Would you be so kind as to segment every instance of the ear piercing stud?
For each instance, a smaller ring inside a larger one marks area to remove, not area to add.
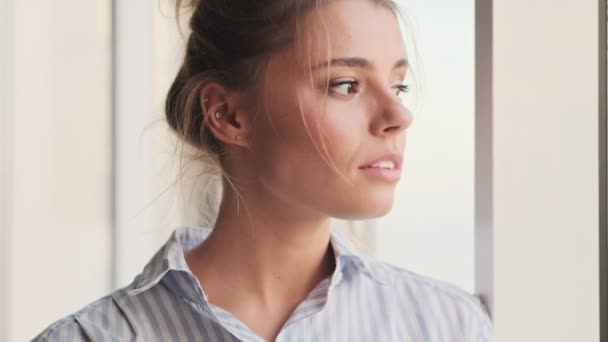
[[[221,118],[223,114],[220,112],[216,112],[215,114],[215,118],[218,119],[220,119]],[[242,141],[242,136],[240,135],[236,135],[235,138],[235,140],[239,142]],[[203,102],[208,102],[208,98],[206,97],[204,97],[203,100]]]

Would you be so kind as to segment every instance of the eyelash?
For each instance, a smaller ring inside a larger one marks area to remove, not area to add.
[[[331,89],[344,85],[359,85],[359,81],[339,81],[337,82],[329,83],[329,89]],[[410,91],[409,85],[405,85],[401,84],[394,87],[395,88],[396,88],[398,92],[396,95],[397,96],[401,95],[401,93],[406,93]],[[339,94],[337,95],[344,97],[349,95],[345,95]]]
[[[409,85],[399,85],[395,87],[399,90],[400,93],[407,93],[411,90],[410,89]],[[398,97],[401,94],[397,94]]]

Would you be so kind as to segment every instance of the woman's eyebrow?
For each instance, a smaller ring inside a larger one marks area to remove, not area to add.
[[[358,57],[352,57],[350,58],[337,58],[326,61],[318,64],[312,67],[312,70],[316,70],[322,68],[330,66],[355,67],[367,69],[372,68],[372,63],[368,60]],[[409,64],[406,58],[402,58],[397,61],[393,67],[393,69],[407,67]]]

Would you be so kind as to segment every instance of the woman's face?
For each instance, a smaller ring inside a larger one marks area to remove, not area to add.
[[[403,155],[406,138],[406,128],[412,124],[412,113],[406,108],[399,95],[400,89],[406,76],[405,49],[397,19],[390,10],[369,1],[335,0],[318,11],[311,11],[302,21],[300,36],[296,36],[294,45],[275,54],[262,82],[265,95],[252,137],[256,163],[255,167],[261,186],[285,203],[306,210],[341,219],[362,219],[382,216],[389,212],[392,206],[397,179],[384,177],[379,174],[400,175],[400,170],[361,169],[374,160],[392,160],[384,157],[392,153],[399,158]],[[328,62],[328,52],[331,59],[343,62]],[[401,168],[399,159],[396,167]]]

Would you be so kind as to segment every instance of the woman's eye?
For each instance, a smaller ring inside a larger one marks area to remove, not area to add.
[[[359,87],[357,86],[359,85],[357,81],[337,81],[339,82],[334,82],[329,84],[329,89],[331,89],[331,92],[336,93],[342,96],[347,96],[357,92]]]
[[[402,93],[406,93],[410,91],[409,86],[410,85],[397,85],[399,86],[395,86],[396,91],[396,95],[398,96],[402,94]]]

